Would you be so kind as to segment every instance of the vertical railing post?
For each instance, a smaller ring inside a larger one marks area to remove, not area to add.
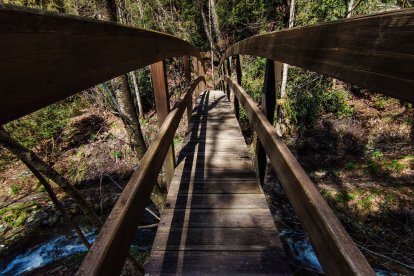
[[[184,76],[185,80],[186,88],[188,88],[191,82],[191,69],[189,57],[187,55],[183,57],[184,69]],[[190,99],[187,104],[188,104],[187,109],[187,114],[188,128],[190,127],[192,112],[192,100]]]
[[[200,75],[199,67],[199,63],[197,59],[194,56],[192,60],[193,65],[194,75],[194,79],[198,78]],[[201,86],[199,85],[195,88],[194,95],[194,103],[196,103],[199,95],[200,93]]]
[[[231,56],[226,60],[227,62],[227,74],[230,79],[231,77]],[[231,101],[230,94],[230,87],[231,86],[227,85],[227,89],[226,89],[228,100]]]
[[[266,60],[266,68],[263,88],[262,91],[261,109],[263,113],[271,124],[273,124],[276,100],[275,81],[275,73],[274,62],[271,60]],[[266,154],[261,142],[257,138],[256,147],[256,167],[261,185],[263,185],[264,181],[265,174],[266,168]]]
[[[221,86],[220,88],[223,92],[225,89],[224,84],[224,80],[223,79],[220,83],[220,87]],[[224,78],[225,75],[224,64],[223,66],[222,64],[221,69],[221,73]]]
[[[242,77],[242,73],[241,66],[240,55],[237,55],[236,58],[236,76],[237,82],[241,87]],[[237,120],[239,120],[239,102],[237,98],[238,97],[234,97],[234,109]]]
[[[158,125],[160,128],[162,124],[170,111],[170,106],[168,92],[167,76],[166,75],[165,61],[161,61],[151,65],[150,68],[152,80],[153,90],[155,101],[158,121]],[[168,186],[164,187],[168,190],[170,184],[174,173],[175,165],[175,156],[174,152],[173,141],[171,141],[171,146],[167,154],[163,164],[163,171],[165,175],[166,185]]]

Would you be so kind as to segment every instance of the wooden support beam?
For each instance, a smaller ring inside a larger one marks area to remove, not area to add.
[[[194,79],[195,79],[202,75],[201,74],[198,61],[196,61],[198,60],[194,58],[192,59],[194,74]],[[201,89],[201,85],[199,86],[197,86],[195,92],[194,91],[193,105],[196,102],[200,94]]]
[[[273,125],[274,115],[276,102],[275,83],[275,71],[274,62],[271,60],[266,60],[266,65],[264,83],[262,91],[261,110],[269,122],[269,123]],[[256,144],[256,167],[260,184],[263,186],[266,169],[267,160],[266,153],[259,139],[257,139]],[[242,84],[238,83],[240,86]]]
[[[158,134],[142,159],[139,168],[132,176],[116,203],[104,225],[101,229],[97,238],[85,258],[76,275],[94,276],[120,275],[127,254],[139,224],[139,220],[142,215],[149,200],[154,183],[162,166],[165,157],[170,147],[170,142],[173,138],[180,121],[195,88],[201,81],[205,81],[204,77],[199,77],[192,82],[191,86],[187,89],[185,94],[178,100],[160,128]]]
[[[191,81],[191,64],[189,58],[189,56],[185,56],[183,57],[184,69],[184,74],[186,86],[187,87],[190,85]],[[192,101],[188,101],[187,112],[187,116],[188,128],[190,128],[191,124],[192,111],[193,111],[192,105],[193,101],[191,100]]]
[[[168,88],[166,72],[165,61],[161,61],[151,65],[150,67],[153,90],[155,101],[158,123],[158,125],[160,128],[168,115],[170,111],[170,103],[168,93]],[[172,139],[169,143],[172,144],[171,145],[165,158],[163,166],[163,172],[165,176],[166,186],[165,188],[168,192],[168,189],[174,174],[175,164],[176,162],[173,141]]]
[[[226,66],[227,64],[227,77],[228,75],[231,79],[231,57],[232,56],[228,57],[226,61],[227,61]],[[228,100],[231,101],[231,96],[230,96],[231,94],[229,85],[226,85],[226,91]]]
[[[242,77],[242,73],[240,57],[239,55],[236,55],[236,78],[237,82],[241,87]],[[234,97],[234,110],[237,120],[239,120],[240,115],[239,106],[239,102],[237,98],[238,97]]]
[[[322,266],[324,273],[328,275],[375,275],[373,270],[331,209],[303,169],[288,148],[278,136],[274,127],[273,127],[254,101],[250,98],[243,88],[227,76],[224,77],[225,82],[229,84],[238,98],[257,134],[277,174],[281,184],[288,197],[291,204],[309,237],[315,251]]]
[[[186,54],[202,59],[197,49],[188,42],[172,36],[158,32],[137,28],[128,27],[113,23],[31,9],[9,5],[0,5],[0,125],[25,115],[115,77],[167,58],[178,57]]]

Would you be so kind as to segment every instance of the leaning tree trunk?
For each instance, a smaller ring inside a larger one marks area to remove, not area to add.
[[[81,209],[89,220],[95,225],[100,225],[101,221],[94,211],[87,202],[86,200],[72,184],[64,177],[40,158],[37,154],[21,145],[6,132],[2,126],[0,126],[0,144],[6,148],[15,155],[26,164],[28,164],[45,176],[53,181],[79,205]]]

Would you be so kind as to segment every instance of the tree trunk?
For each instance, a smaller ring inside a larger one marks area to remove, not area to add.
[[[215,2],[214,0],[210,0],[211,10],[212,19],[213,25],[217,40],[218,45],[220,49],[220,52],[224,47],[224,43],[219,26],[217,11]]]
[[[72,220],[62,204],[58,199],[51,186],[49,183],[38,170],[29,163],[22,161],[36,177],[43,186],[54,204],[59,212],[60,212],[64,220],[65,221],[71,226],[72,226],[79,237],[81,241],[85,246],[85,247],[89,249],[91,245],[84,235],[79,226]]]
[[[147,149],[141,129],[141,127],[133,105],[133,101],[131,95],[129,91],[128,79],[126,75],[122,75],[117,77],[112,80],[112,87],[115,93],[119,108],[119,112],[120,112],[124,122],[129,139],[130,143],[140,159],[143,157]]]
[[[284,63],[283,66],[283,71],[281,87],[280,92],[280,100],[281,98],[280,104],[278,107],[278,114],[277,118],[276,129],[279,135],[282,135],[281,131],[281,127],[283,116],[283,106],[282,106],[284,98],[286,97],[286,90],[288,75],[288,68],[289,68],[288,64]],[[290,10],[289,17],[288,28],[293,28],[295,19],[295,7],[296,3],[295,0],[291,0],[290,5]]]
[[[46,163],[37,155],[32,151],[26,148],[21,145],[15,140],[5,131],[3,127],[0,127],[0,144],[6,148],[15,155],[26,164],[30,164],[34,168],[42,174],[53,181],[66,193],[74,199],[84,213],[87,218],[95,225],[101,225],[101,221],[94,211],[90,206],[85,199],[73,185],[65,178],[54,169]]]
[[[203,26],[207,37],[210,43],[210,45],[212,45],[213,50],[217,57],[220,58],[220,52],[216,45],[212,36],[206,16],[204,12],[202,2],[201,4],[199,0],[197,0],[197,4],[199,7],[199,8],[203,23]]]
[[[142,105],[142,101],[138,85],[137,80],[135,73],[136,72],[131,72],[130,77],[131,75],[131,80],[132,80],[136,96],[138,108],[139,118],[140,116],[144,117],[144,114]]]
[[[112,86],[118,103],[120,115],[123,119],[126,130],[129,137],[130,144],[137,154],[139,158],[142,158],[147,149],[138,118],[135,111],[132,98],[129,89],[128,80],[127,75],[122,75],[112,80]],[[117,22],[117,8],[115,0],[96,0],[96,4],[98,17],[102,20]]]

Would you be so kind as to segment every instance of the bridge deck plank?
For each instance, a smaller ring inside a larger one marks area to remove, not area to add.
[[[161,219],[149,261],[146,268],[149,275],[188,274],[231,274],[235,275],[250,274],[264,274],[281,275],[290,273],[281,243],[264,195],[258,183],[246,144],[226,96],[222,91],[210,91],[201,95],[198,100],[198,105],[194,108],[192,122],[179,157],[167,199],[166,207],[161,214]]]

